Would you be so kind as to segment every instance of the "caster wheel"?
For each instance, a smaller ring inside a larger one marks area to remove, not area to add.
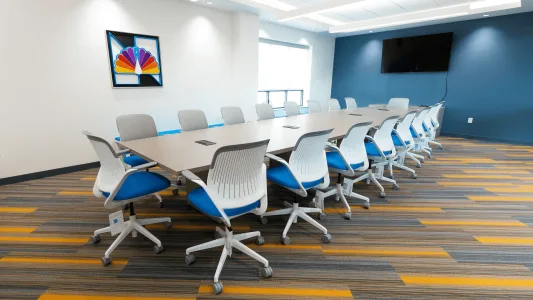
[[[434,157],[430,154],[428,154],[428,158],[430,158],[430,159]]]
[[[261,236],[260,236],[256,238],[255,243],[258,246],[260,246],[264,244],[265,242],[264,238]]]
[[[157,207],[160,208],[164,208],[164,202],[158,202]]]
[[[195,262],[195,256],[193,254],[189,254],[185,256],[185,263],[188,265],[190,265]]]
[[[421,162],[424,163],[425,161],[425,159],[421,159]]]
[[[439,146],[440,150],[443,150],[443,146]]]
[[[100,235],[95,235],[93,236],[89,239],[89,243],[92,244],[96,244],[100,242]]]
[[[222,236],[217,230],[214,235],[215,239],[219,239],[223,237]]]
[[[164,251],[163,245],[160,246],[154,245],[153,250],[154,253],[157,254],[158,254]]]
[[[101,260],[101,262],[103,266],[107,266],[111,264],[112,261],[110,257],[106,258],[107,257],[102,257]]]
[[[213,293],[217,295],[221,293],[222,293],[223,289],[223,284],[221,282],[217,282],[213,284]]]
[[[177,196],[179,194],[179,190],[177,189],[173,189],[172,192],[173,196]]]
[[[173,222],[165,222],[164,224],[166,228],[167,229],[171,229],[173,224],[171,223]]]
[[[411,176],[412,179],[417,179],[417,174],[415,173],[414,172]]]
[[[325,213],[321,213],[318,215],[318,219],[321,220],[325,220],[326,218],[326,214]]]
[[[325,234],[322,238],[322,242],[325,243],[330,243],[332,239],[332,238],[331,234],[327,233],[329,234]]]
[[[130,205],[128,204],[130,203],[126,204],[123,206],[123,210],[128,210]]]
[[[419,162],[416,166],[417,168],[421,168],[421,164]]]
[[[370,203],[369,202],[365,202],[364,204],[364,208],[367,209],[371,208],[370,207]]]
[[[283,238],[282,236],[281,240],[282,244],[287,245],[289,245],[291,242],[291,240],[288,236]]]
[[[385,198],[386,194],[384,192],[380,192],[379,197],[381,198]]]
[[[273,271],[271,267],[269,266],[270,267],[266,267],[261,270],[261,275],[266,278],[268,278],[272,277],[273,273]]]
[[[350,220],[351,220],[351,212],[346,212],[343,217],[345,218],[343,219]]]
[[[260,217],[260,222],[264,225],[268,223],[268,219],[265,217]]]
[[[393,190],[399,190],[399,185],[397,184],[393,184]]]

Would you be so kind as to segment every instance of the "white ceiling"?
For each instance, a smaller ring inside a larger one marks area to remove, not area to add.
[[[516,3],[509,5],[505,3],[520,0],[197,0],[192,3],[209,6],[216,9],[232,11],[245,11],[258,14],[262,20],[301,29],[337,36],[345,36],[392,30],[482,18],[533,11],[533,0],[521,0],[521,7],[517,7]],[[465,8],[468,12],[468,4],[480,1],[487,1],[497,5],[488,9],[480,10],[471,10],[467,13],[449,13],[458,11],[454,8]],[[294,15],[298,17],[285,21],[277,21]],[[347,26],[349,31],[337,33],[328,32],[346,30]],[[314,11],[318,13],[305,14]]]

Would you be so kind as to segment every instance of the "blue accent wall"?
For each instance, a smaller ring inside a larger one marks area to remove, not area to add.
[[[430,105],[442,100],[446,92],[446,79],[448,84],[442,133],[530,144],[533,144],[533,12],[513,15],[422,27],[374,34],[337,38],[336,43],[332,89],[332,97],[340,100],[344,105],[344,97],[354,97],[360,106],[366,106],[373,103],[387,103],[391,97],[408,97],[413,105]],[[443,32],[455,32],[449,72],[444,73],[381,74],[382,39],[432,34]],[[469,117],[475,118],[473,124],[466,124]]]

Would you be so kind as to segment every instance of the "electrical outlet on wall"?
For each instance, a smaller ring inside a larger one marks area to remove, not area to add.
[[[467,122],[468,124],[472,124],[473,122],[473,118],[471,117],[469,118],[468,118]]]

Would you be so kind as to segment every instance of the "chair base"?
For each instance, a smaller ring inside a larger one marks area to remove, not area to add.
[[[297,218],[299,217],[303,219],[324,233],[324,236],[323,241],[328,243],[331,239],[331,237],[328,233],[327,229],[315,220],[306,213],[318,213],[324,216],[321,208],[300,207],[298,202],[292,203],[292,205],[286,202],[285,204],[288,208],[283,209],[264,213],[261,217],[263,219],[269,216],[290,215],[289,219],[282,234],[282,241],[284,241],[288,238],[287,234],[290,228],[293,223],[297,223]],[[288,241],[290,242],[290,238]]]
[[[399,187],[394,179],[391,179],[383,176],[383,165],[375,165],[376,169],[377,167],[376,173],[373,173],[372,169],[367,169],[367,173],[355,179],[351,179],[345,178],[343,183],[347,186],[352,186],[359,181],[366,180],[367,184],[371,184],[369,183],[372,182],[380,189],[380,197],[383,198],[386,196],[383,186],[379,183],[378,179],[393,184],[393,189],[399,189]],[[384,162],[387,163],[389,162]]]
[[[408,151],[404,150],[404,151],[399,150],[402,152],[398,152],[398,155],[396,160],[392,160],[390,165],[389,166],[389,167],[392,174],[392,167],[396,167],[397,168],[411,173],[412,178],[417,178],[416,171],[404,165],[405,161],[405,157],[408,155]],[[419,160],[417,164],[420,164]]]
[[[187,264],[191,264],[196,260],[193,254],[191,253],[212,248],[223,246],[222,253],[214,277],[214,292],[218,294],[222,292],[223,286],[219,281],[219,277],[225,263],[227,256],[232,256],[232,249],[235,248],[254,259],[263,264],[264,268],[261,273],[262,273],[264,277],[272,277],[272,271],[267,260],[241,242],[240,241],[256,237],[256,245],[262,245],[264,241],[259,231],[237,234],[233,234],[232,230],[226,227],[225,231],[216,226],[216,233],[220,238],[186,249],[186,257],[185,259]]]
[[[111,262],[110,257],[111,254],[126,237],[131,233],[133,237],[137,237],[137,233],[142,234],[156,244],[154,248],[154,252],[158,253],[162,252],[163,248],[160,240],[156,238],[153,234],[143,227],[143,225],[155,224],[160,223],[167,223],[167,228],[170,228],[171,224],[171,219],[167,217],[163,218],[157,218],[145,219],[137,220],[136,215],[132,215],[129,220],[125,222],[125,228],[106,251],[102,260],[103,264],[106,265]],[[99,235],[105,233],[111,232],[110,226],[94,231],[94,235],[91,239],[92,241],[97,242],[99,241]]]

